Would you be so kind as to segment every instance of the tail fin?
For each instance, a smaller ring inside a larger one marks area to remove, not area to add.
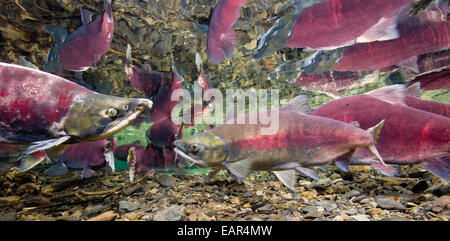
[[[68,34],[67,30],[61,27],[54,25],[48,25],[44,26],[44,28],[53,38],[55,41],[55,43],[62,43],[66,38]]]
[[[108,15],[109,20],[112,20],[113,19],[112,10],[112,0],[105,0],[104,5],[104,10]]]
[[[375,146],[375,144],[376,144],[382,127],[383,127],[385,121],[383,118],[383,120],[373,127],[372,127],[366,130],[373,136],[374,142],[375,143],[367,148],[381,161],[379,162],[383,164],[384,165],[386,165],[378,152]]]
[[[64,29],[58,26],[52,25],[46,25],[44,28],[53,38],[55,42],[55,45],[49,50],[44,68],[45,73],[46,72],[53,73],[57,73],[61,72],[60,64],[59,59],[59,53],[62,41],[63,42],[64,42],[68,34],[67,30]]]

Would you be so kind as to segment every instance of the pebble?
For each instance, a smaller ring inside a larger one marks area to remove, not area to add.
[[[153,220],[156,221],[180,221],[184,219],[186,215],[186,208],[183,206],[175,205],[173,205],[165,209],[159,211],[154,215]]]
[[[391,216],[393,217],[386,217],[380,220],[381,221],[410,221],[410,219],[400,216],[396,215]]]
[[[119,204],[119,210],[125,210],[130,212],[134,211],[138,209],[140,205],[138,202],[126,201],[120,201]]]
[[[176,184],[175,178],[173,176],[165,174],[161,174],[163,175],[158,175],[157,179],[156,179],[159,184],[163,187],[174,187]]]
[[[323,216],[323,213],[322,212],[314,211],[310,211],[312,212],[308,212],[305,216],[305,218],[319,218]]]
[[[380,198],[376,198],[376,203],[377,201],[378,206],[384,209],[388,209],[405,210],[406,208],[399,202],[395,200],[386,197],[382,197]]]
[[[348,193],[344,194],[344,198],[349,199],[359,195],[360,193],[360,192],[356,190],[351,190],[353,191],[347,192]],[[355,202],[354,200],[351,201]]]
[[[450,209],[450,196],[443,196],[433,201],[431,209],[433,212],[438,213],[442,212],[443,210]]]
[[[16,216],[17,216],[16,212],[7,212],[3,213],[0,213],[0,221],[14,221],[16,220]]]
[[[272,211],[274,208],[272,204],[266,204],[263,206],[256,209],[259,211]]]
[[[103,213],[95,217],[89,219],[86,221],[110,221],[114,220],[117,216],[117,214],[116,213],[112,211],[108,211],[108,212]]]
[[[367,215],[361,214],[357,214],[359,215],[354,215],[349,217],[357,221],[370,221],[370,220]]]

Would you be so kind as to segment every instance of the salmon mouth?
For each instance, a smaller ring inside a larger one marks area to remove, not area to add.
[[[175,147],[174,150],[177,154],[186,159],[190,161],[194,164],[202,167],[207,165],[206,164],[203,160],[197,160],[192,157],[187,153],[186,153],[182,150]]]
[[[138,115],[145,111],[146,108],[152,109],[151,108],[153,104],[154,103],[150,100],[146,99],[139,99],[139,104],[138,102],[137,107],[130,111],[124,116],[123,117],[112,122],[105,128],[105,132],[103,134],[100,138],[103,139],[115,134],[125,128],[138,117]]]

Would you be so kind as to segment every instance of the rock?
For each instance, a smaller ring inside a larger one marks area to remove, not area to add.
[[[384,209],[389,209],[404,210],[406,209],[401,203],[392,199],[386,197],[382,197],[380,198],[376,198],[376,203],[377,201],[378,206]]]
[[[370,220],[367,215],[360,214],[356,215],[350,216],[350,218],[355,220],[358,221],[370,221]]]
[[[339,216],[335,216],[332,220],[333,221],[343,221],[345,220],[341,217],[343,216],[337,215]]]
[[[315,205],[318,207],[322,207],[327,211],[329,212],[337,209],[337,204],[335,202],[331,201],[321,201],[319,202],[315,202]]]
[[[108,212],[103,213],[95,217],[89,219],[86,221],[110,221],[114,220],[117,216],[117,214],[116,213],[112,211],[108,211]]]
[[[246,198],[251,197],[253,196],[252,192],[248,191],[245,193],[244,193],[242,197]]]
[[[120,201],[119,204],[119,210],[123,210],[131,212],[137,210],[139,208],[140,204],[136,202],[128,201]]]
[[[347,210],[343,210],[340,212],[348,215],[355,215],[357,213],[357,209],[356,208],[352,208]]]
[[[393,217],[386,217],[380,220],[381,221],[412,221],[409,219],[401,216],[395,215],[391,216]]]
[[[353,190],[344,194],[344,198],[349,199],[353,197],[357,196],[361,193],[360,192],[356,190]]]
[[[267,204],[259,208],[257,208],[257,211],[272,211],[274,208],[272,204]]]
[[[174,187],[176,184],[175,178],[173,176],[165,174],[161,174],[163,175],[159,175],[156,179],[159,184],[163,187]]]
[[[156,221],[179,221],[183,220],[186,214],[186,208],[182,206],[176,205],[174,205],[159,211],[154,215],[153,220]]]
[[[443,196],[433,201],[431,209],[433,212],[438,213],[443,212],[441,211],[450,209],[450,196],[446,195],[448,196]]]
[[[21,198],[18,196],[8,196],[6,197],[0,197],[0,207],[5,206],[13,205],[14,204],[18,202]]]
[[[17,214],[15,213],[17,212],[6,212],[4,213],[0,213],[0,221],[16,221]]]
[[[92,206],[88,206],[85,210],[86,215],[89,215],[97,213],[103,211],[105,211],[110,208],[108,207],[100,204],[98,205]]]
[[[323,213],[322,212],[314,211],[310,211],[312,212],[308,212],[305,216],[305,218],[318,218],[323,217]]]
[[[142,189],[144,187],[140,184],[136,185],[135,185],[127,188],[123,190],[123,194],[127,196],[131,195],[132,194],[138,190]]]

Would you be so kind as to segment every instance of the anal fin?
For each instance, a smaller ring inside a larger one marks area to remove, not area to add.
[[[387,176],[396,176],[400,173],[400,169],[401,169],[399,165],[395,165],[376,163],[371,163],[372,167],[373,167],[379,171],[383,174]]]
[[[320,178],[316,172],[315,171],[315,170],[307,168],[301,167],[296,167],[295,169],[301,173],[315,180],[320,180]]]
[[[46,170],[45,169],[44,174],[52,176],[61,176],[65,175],[69,171],[65,164],[62,162],[60,162],[52,166]]]
[[[284,185],[293,191],[294,191],[294,185],[296,181],[296,177],[294,168],[289,170],[277,171],[273,171],[274,173]]]

